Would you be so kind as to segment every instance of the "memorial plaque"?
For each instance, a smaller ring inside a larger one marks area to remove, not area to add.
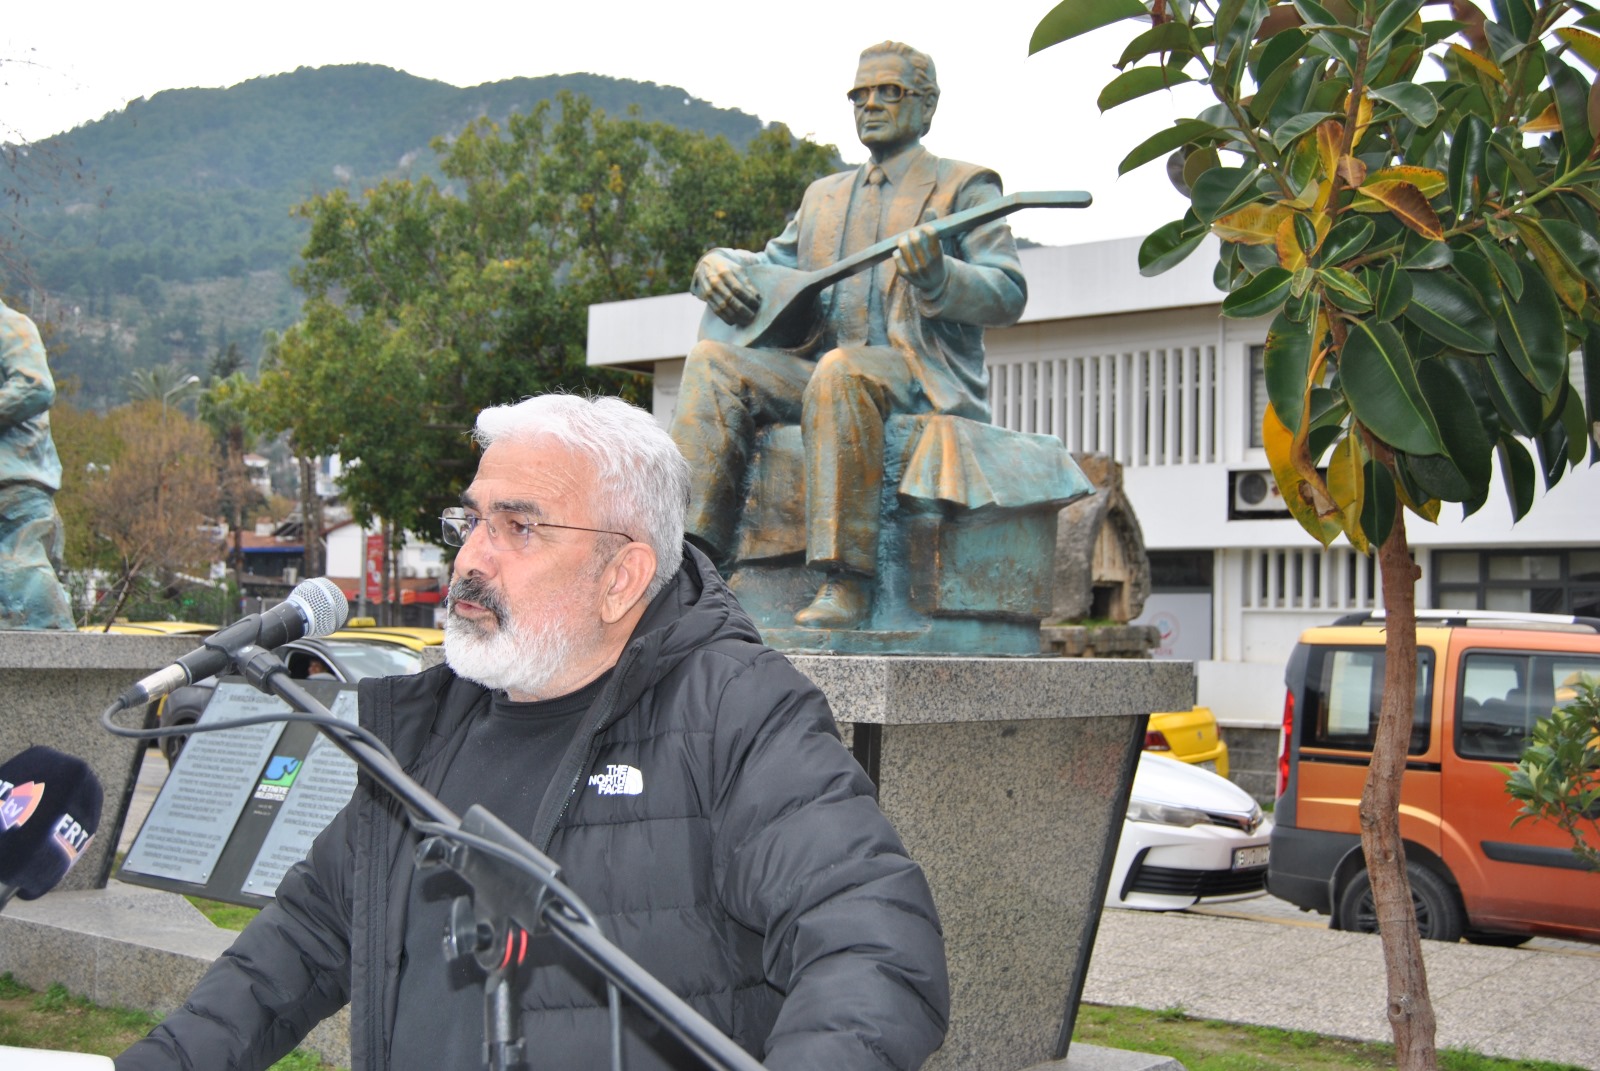
[[[319,732],[302,761],[288,756],[275,757],[282,767],[277,771],[270,766],[256,788],[255,799],[263,802],[275,799],[281,803],[242,888],[245,893],[271,897],[287,869],[307,854],[312,842],[349,800],[356,786],[357,770],[355,763]],[[343,691],[329,707],[339,719],[354,724],[357,719],[356,692]]]
[[[267,904],[286,870],[307,853],[311,843],[349,799],[356,782],[355,763],[306,723],[271,723],[191,736],[164,785],[117,876],[124,881],[251,906]],[[234,677],[221,680],[200,719],[200,725],[225,723],[263,714],[291,714],[288,705]],[[340,719],[354,724],[357,717],[356,686],[327,681],[301,682]]]

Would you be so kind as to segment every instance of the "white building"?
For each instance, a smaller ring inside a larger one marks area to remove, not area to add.
[[[1150,552],[1154,592],[1143,619],[1162,625],[1165,655],[1195,660],[1200,703],[1212,707],[1225,727],[1275,729],[1282,714],[1284,662],[1301,629],[1381,602],[1374,563],[1340,541],[1326,552],[1276,505],[1259,432],[1265,400],[1260,353],[1268,322],[1223,319],[1212,273],[1217,251],[1209,244],[1166,274],[1146,279],[1137,273],[1138,238],[1021,252],[1031,296],[1020,324],[987,334],[994,422],[1013,429],[1056,434],[1073,452],[1102,452],[1119,461]],[[1583,467],[1543,495],[1515,529],[1499,479],[1484,508],[1463,522],[1460,507],[1446,505],[1438,525],[1407,514],[1407,533],[1422,572],[1417,605],[1600,614],[1600,468]],[[653,371],[655,414],[670,421],[685,354],[695,339],[703,305],[686,294],[594,306],[589,310],[588,363]]]

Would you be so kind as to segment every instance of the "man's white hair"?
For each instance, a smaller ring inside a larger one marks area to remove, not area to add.
[[[616,397],[545,394],[481,411],[477,419],[473,438],[483,449],[503,440],[527,443],[546,436],[555,439],[592,463],[597,482],[593,490],[597,526],[628,534],[653,548],[657,559],[655,575],[645,594],[646,601],[663,589],[680,566],[689,487],[689,465],[674,442],[651,414]]]

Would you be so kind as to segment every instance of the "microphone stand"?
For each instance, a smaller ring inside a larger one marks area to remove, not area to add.
[[[282,661],[273,653],[250,644],[233,655],[234,665],[256,689],[278,696],[298,712],[328,719],[316,728],[402,804],[413,827],[430,834],[417,848],[418,866],[443,865],[458,873],[473,890],[453,903],[447,945],[456,954],[472,954],[490,975],[485,985],[485,1060],[492,1071],[526,1067],[519,1001],[529,934],[549,931],[637,1003],[716,1071],[764,1071],[763,1066],[603,935],[586,907],[559,879],[559,865],[489,811],[475,804],[460,818],[412,778],[390,756],[338,723],[329,710],[289,675]]]

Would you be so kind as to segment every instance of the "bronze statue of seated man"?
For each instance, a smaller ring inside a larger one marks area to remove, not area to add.
[[[812,183],[790,225],[760,252],[714,249],[697,266],[692,290],[720,320],[736,327],[777,316],[772,300],[751,278],[769,266],[806,271],[829,267],[893,238],[892,259],[882,259],[833,282],[811,303],[780,311],[797,337],[743,344],[707,331],[689,353],[671,433],[694,471],[687,531],[725,572],[731,565],[757,433],[769,425],[799,424],[805,453],[805,563],[822,576],[815,598],[793,618],[804,629],[852,629],[868,621],[879,560],[880,505],[885,481],[885,424],[894,416],[938,413],[988,423],[988,381],[983,352],[983,329],[1015,323],[1024,308],[1026,288],[1010,229],[998,218],[956,233],[933,222],[1002,198],[1000,178],[990,169],[934,156],[921,145],[940,98],[932,59],[901,43],[885,42],[863,51],[849,98],[868,163]]]

